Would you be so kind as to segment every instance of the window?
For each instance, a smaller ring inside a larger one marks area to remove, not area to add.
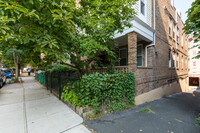
[[[187,71],[187,58],[185,58],[185,68]]]
[[[142,66],[143,62],[143,49],[142,45],[138,45],[137,48],[137,66]]]
[[[193,67],[196,67],[196,61],[193,61]]]
[[[171,56],[171,51],[169,49],[169,68],[173,67],[172,66],[172,64],[171,61],[172,63]]]
[[[176,37],[177,35],[176,39],[178,40],[176,40],[178,44],[179,42],[179,28],[177,26],[177,32]]]
[[[179,67],[179,54],[177,52],[177,54],[176,66],[177,70]]]
[[[141,0],[141,12],[144,16],[145,14],[145,0]]]
[[[193,52],[193,56],[196,56],[197,55],[197,51],[195,50],[191,51]]]
[[[173,6],[174,5],[173,0],[171,0],[171,6]]]
[[[175,40],[175,31],[176,27],[174,23],[173,25],[173,37]]]
[[[125,49],[120,49],[119,53],[120,55],[120,66],[127,66],[127,48],[123,48]]]
[[[175,52],[173,52],[173,59],[172,66],[174,69],[175,65]]]
[[[183,70],[183,57],[182,55],[181,64]]]
[[[169,34],[171,37],[171,18],[169,18]]]
[[[182,33],[181,42],[183,48],[183,35]]]

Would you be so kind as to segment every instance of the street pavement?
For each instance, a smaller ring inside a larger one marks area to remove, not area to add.
[[[198,90],[193,93],[181,93],[173,95],[157,100],[153,102],[144,104],[132,109],[125,111],[119,112],[105,116],[99,119],[93,120],[85,121],[85,124],[90,128],[94,130],[98,133],[200,133],[200,128],[196,126],[197,122],[196,123],[196,118],[200,112],[200,90]],[[148,107],[152,110],[148,113],[140,113],[141,110]]]
[[[74,112],[67,106],[59,100],[42,86],[34,80],[34,77],[23,77],[22,79],[25,83],[8,84],[3,87],[0,91],[0,133],[91,133],[86,127],[82,125],[83,119]]]

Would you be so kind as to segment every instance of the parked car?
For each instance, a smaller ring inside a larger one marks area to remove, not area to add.
[[[13,76],[13,71],[10,69],[1,69],[5,72],[6,78],[10,78],[9,79]]]
[[[0,88],[2,88],[5,83],[6,85],[6,76],[4,71],[0,69]]]

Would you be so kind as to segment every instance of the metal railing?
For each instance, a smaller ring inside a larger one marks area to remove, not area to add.
[[[40,83],[44,85],[44,80],[45,82],[44,78],[45,78],[43,74],[39,73],[41,74],[37,74],[36,72],[35,77],[35,79],[39,81]]]
[[[61,73],[56,72],[50,73],[46,72],[44,78],[45,76],[45,82],[44,86],[45,85],[48,91],[49,89],[52,94],[52,92],[55,93],[59,98],[60,100],[62,95],[63,89],[65,86],[69,88],[69,89],[73,89],[75,84],[75,88],[78,89],[80,88],[80,84],[79,83],[80,79],[80,75],[77,72],[71,71],[63,73]]]

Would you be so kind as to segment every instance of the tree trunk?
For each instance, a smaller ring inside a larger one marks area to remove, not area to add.
[[[19,70],[18,59],[18,55],[17,58],[14,51],[13,53],[13,58],[15,66],[15,70],[16,68],[15,73],[15,78],[18,79],[19,75]]]

